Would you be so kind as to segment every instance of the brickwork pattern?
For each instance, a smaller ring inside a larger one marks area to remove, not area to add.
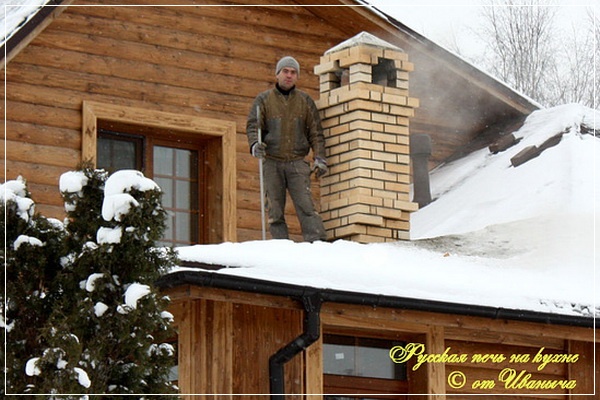
[[[408,74],[413,68],[406,54],[400,51],[365,45],[358,45],[324,55],[314,72],[320,76],[320,98],[317,103],[321,113],[326,142],[328,162],[330,166],[329,174],[321,178],[321,212],[329,237],[333,239],[343,238],[363,243],[384,242],[410,239],[410,213],[417,210],[417,204],[410,201],[409,119],[418,105],[418,99],[408,97]],[[374,83],[373,70],[383,59],[392,66],[391,77],[385,84]]]

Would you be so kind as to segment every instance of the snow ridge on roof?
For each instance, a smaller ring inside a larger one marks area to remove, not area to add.
[[[389,49],[400,51],[404,51],[399,47],[394,45],[367,32],[364,31],[326,51],[325,54],[333,53],[352,47],[359,45],[365,45],[378,48]]]

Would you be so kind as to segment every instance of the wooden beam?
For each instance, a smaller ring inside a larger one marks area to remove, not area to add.
[[[595,352],[594,344],[575,341],[568,341],[568,354],[578,354],[579,358],[577,362],[568,364],[568,379],[577,381],[577,386],[568,394],[575,395],[580,395],[589,394],[589,396],[577,396],[578,399],[590,400],[596,398],[593,394],[598,392],[598,387],[594,390],[594,379],[597,385],[600,385],[600,370],[594,361]],[[593,375],[596,375],[595,380]]]
[[[324,326],[335,328],[353,328],[359,330],[371,330],[401,332],[411,333],[412,332],[425,332],[429,325],[417,322],[413,322],[406,320],[390,319],[388,320],[376,318],[372,318],[372,314],[368,312],[362,313],[362,315],[357,315],[354,313],[347,313],[343,311],[345,305],[337,304],[333,305],[329,303],[326,303],[321,307],[329,309],[321,312],[321,319]],[[338,312],[329,312],[334,307]]]
[[[323,386],[323,327],[321,324],[321,331],[319,339],[309,347],[308,347],[304,353],[305,363],[304,361],[305,369],[304,373],[305,381],[305,388],[304,392],[311,395],[310,400],[322,400]]]
[[[201,300],[203,307],[201,316],[200,314],[201,325],[204,329],[204,339],[205,344],[203,358],[204,363],[203,368],[206,372],[206,379],[202,385],[196,387],[194,393],[219,394],[219,398],[226,400],[232,398],[233,388],[233,305],[229,302],[218,302]]]
[[[163,293],[171,298],[172,302],[186,301],[188,299],[202,299],[260,306],[265,307],[300,310],[303,310],[303,306],[298,301],[285,297],[259,294],[215,288],[197,286],[193,285],[184,285],[164,290]]]
[[[192,301],[187,301],[177,307],[176,322],[179,333],[178,336],[178,358],[179,373],[178,380],[181,393],[194,393],[194,388],[201,377],[194,375],[200,372],[203,368],[196,368],[201,356],[200,351],[203,345],[200,341],[199,330],[200,328],[197,320],[198,314],[195,310],[197,303]],[[188,400],[194,399],[191,395],[190,397],[183,397]]]
[[[467,316],[452,314],[439,313],[382,307],[375,308],[367,306],[333,303],[324,303],[321,312],[323,318],[334,318],[339,321],[343,318],[358,323],[362,320],[365,326],[375,326],[379,329],[393,329],[400,324],[407,327],[430,326],[438,325],[450,328],[477,330],[483,332],[493,332],[507,334],[514,334],[554,339],[569,339],[587,342],[600,341],[600,337],[594,338],[594,331],[590,328],[548,324],[530,322]]]
[[[83,101],[84,112],[88,113],[97,119],[138,125],[179,131],[192,133],[200,135],[219,136],[225,136],[232,132],[232,128],[235,128],[234,124],[229,121],[205,118],[189,115],[179,114],[140,108],[101,103],[90,101]]]
[[[446,382],[445,363],[426,363],[427,373],[427,391],[429,400],[445,400],[446,388]],[[440,354],[444,353],[445,349],[444,328],[439,326],[431,326],[426,334],[425,340],[426,352],[429,354]]]
[[[486,330],[469,328],[455,327],[446,327],[445,332],[446,340],[455,340],[474,343],[480,343],[497,344],[519,346],[531,346],[533,342],[531,334],[519,333],[500,332],[490,329]],[[549,337],[535,336],[535,346],[550,349],[560,350],[564,349],[565,339]]]

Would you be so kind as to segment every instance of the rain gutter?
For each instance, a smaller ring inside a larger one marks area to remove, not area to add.
[[[332,289],[323,289],[311,287],[230,275],[216,272],[189,270],[183,270],[164,275],[156,282],[159,287],[165,289],[188,284],[200,286],[234,290],[293,298],[301,300],[309,294],[318,293],[322,302],[329,302],[401,309],[488,318],[495,319],[502,319],[559,325],[573,326],[591,328],[595,326],[593,317],[568,315],[488,306],[454,303],[422,299],[362,293]]]

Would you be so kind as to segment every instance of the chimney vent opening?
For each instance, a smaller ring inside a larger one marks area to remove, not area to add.
[[[381,58],[380,56],[378,64],[372,66],[372,83],[380,85],[387,87],[396,87],[396,81],[397,77],[395,65],[394,61],[389,59]]]

